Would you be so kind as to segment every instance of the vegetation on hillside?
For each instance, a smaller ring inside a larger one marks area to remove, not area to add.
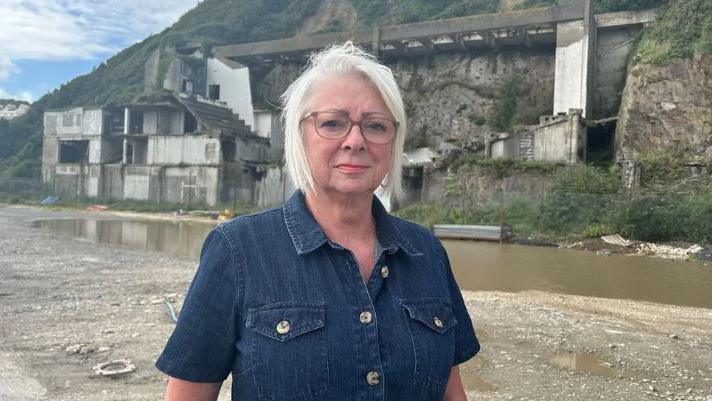
[[[695,52],[712,53],[712,0],[687,0],[670,2],[657,22],[645,31],[637,47],[637,53],[634,58],[635,62],[648,64],[663,65],[675,59],[691,57]]]

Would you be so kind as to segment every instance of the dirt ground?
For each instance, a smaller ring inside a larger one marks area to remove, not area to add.
[[[105,245],[63,237],[28,226],[32,218],[74,216],[82,212],[52,212],[36,209],[0,207],[0,339],[0,401],[49,400],[155,400],[163,398],[166,378],[152,366],[174,325],[163,299],[174,298],[178,307],[196,266],[193,261],[162,254]],[[470,400],[643,400],[656,399],[712,401],[712,310],[649,303],[543,293],[465,292],[465,297],[484,349],[478,356],[461,368]],[[136,371],[119,378],[96,377],[91,368],[100,363],[122,358],[128,358],[136,365]],[[223,388],[221,399],[229,400],[229,382]]]

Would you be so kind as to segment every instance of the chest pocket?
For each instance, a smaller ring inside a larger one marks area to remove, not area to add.
[[[406,321],[412,340],[415,356],[415,363],[414,384],[429,389],[441,394],[445,389],[454,358],[455,350],[455,339],[453,327],[458,323],[454,315],[450,302],[439,298],[417,298],[415,299],[403,299],[402,304],[405,313]]]
[[[282,302],[249,309],[246,318],[246,325],[253,331],[251,353],[251,362],[256,389],[259,397],[275,401],[297,401],[306,400],[328,393],[328,366],[325,321],[325,308],[323,304],[307,304],[291,302]]]

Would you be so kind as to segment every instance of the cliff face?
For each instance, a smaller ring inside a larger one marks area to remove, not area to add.
[[[5,119],[10,120],[19,117],[23,115],[28,111],[30,106],[27,102],[17,101],[8,101],[0,100],[0,119]]]
[[[406,147],[436,146],[442,141],[451,142],[470,148],[481,148],[485,137],[494,131],[489,124],[497,112],[493,107],[496,99],[502,95],[500,88],[508,81],[517,80],[517,92],[514,101],[517,105],[511,120],[513,125],[538,123],[539,116],[550,113],[553,106],[554,56],[550,49],[534,49],[505,50],[500,52],[438,54],[430,57],[397,60],[388,64],[393,70],[404,98],[409,119],[409,130]],[[279,96],[289,84],[300,73],[303,65],[295,63],[279,63],[265,71],[256,72],[253,76],[253,94],[269,103],[279,105]]]
[[[704,156],[712,159],[712,54],[698,54],[689,59],[679,59],[663,66],[644,64],[635,65],[630,69],[622,98],[616,135],[616,147],[619,159],[635,159],[638,155],[672,147],[683,149],[692,156]]]

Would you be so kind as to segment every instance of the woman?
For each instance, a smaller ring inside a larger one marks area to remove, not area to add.
[[[403,103],[391,71],[351,43],[329,48],[313,57],[306,71],[289,87],[283,97],[284,107],[286,167],[299,190],[281,207],[238,218],[215,228],[205,241],[199,267],[182,308],[177,326],[156,366],[170,376],[166,400],[215,400],[223,380],[233,373],[233,400],[305,401],[310,400],[466,400],[457,365],[474,356],[480,348],[442,245],[430,232],[417,225],[389,216],[373,192],[380,189],[386,197],[400,195],[400,161],[406,128]]]

